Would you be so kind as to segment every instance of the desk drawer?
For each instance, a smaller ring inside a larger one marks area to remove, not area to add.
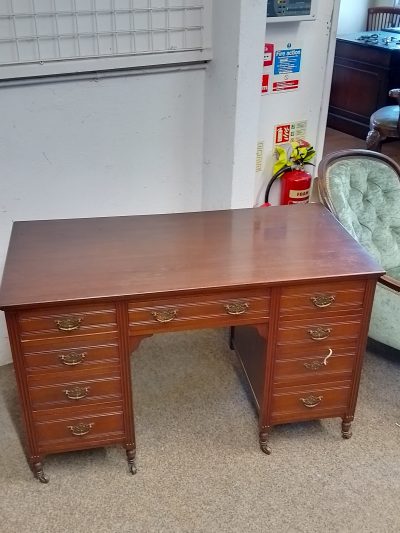
[[[67,376],[62,372],[34,375],[28,376],[28,387],[31,405],[34,410],[68,406],[78,406],[103,402],[121,400],[122,396],[120,373],[118,367],[109,367],[108,372],[91,371],[90,376],[86,370],[76,371]]]
[[[50,346],[32,346],[32,343],[23,344],[24,359],[25,367],[29,373],[42,373],[48,371],[55,371],[59,370],[65,373],[69,373],[81,368],[88,369],[119,362],[119,352],[117,340],[112,341],[102,344],[100,340],[98,345],[92,345],[93,339],[85,342],[80,339],[65,339],[55,345],[53,339]]]
[[[18,323],[21,334],[21,338],[22,342],[40,339],[59,338],[68,338],[87,334],[108,332],[117,330],[116,317],[116,311],[114,306],[102,304],[87,306],[73,306],[53,307],[39,310],[29,311],[23,311],[18,314]]]
[[[278,331],[277,342],[277,352],[282,354],[282,347],[291,343],[296,343],[304,348],[307,344],[312,350],[319,344],[325,345],[337,339],[353,339],[358,338],[361,328],[361,316],[355,316],[350,318],[343,316],[331,318],[322,318],[298,320],[293,320],[281,323]]]
[[[202,327],[212,327],[228,325],[259,323],[265,321],[269,315],[269,306],[270,300],[269,291],[261,291],[228,292],[207,297],[203,296],[163,299],[156,302],[150,301],[130,302],[129,307],[129,320],[130,334],[136,335],[161,331],[170,331]]]
[[[365,281],[361,280],[354,281],[332,282],[317,283],[310,285],[301,285],[282,288],[280,312],[281,319],[291,319],[292,315],[309,316],[324,316],[333,312],[350,312],[361,309],[363,305],[365,286]]]
[[[124,441],[124,422],[122,404],[111,404],[106,408],[99,410],[99,406],[86,406],[76,411],[72,414],[69,408],[54,410],[53,416],[49,417],[48,412],[40,411],[34,413],[34,428],[37,438],[40,453],[52,453],[58,451],[75,450],[105,445],[109,442],[115,443]]]
[[[272,401],[272,419],[273,423],[282,423],[299,420],[307,420],[329,416],[341,416],[346,409],[349,400],[351,380],[317,385],[309,385],[286,388],[275,389]]]
[[[321,383],[346,379],[350,379],[352,373],[355,353],[353,349],[340,348],[333,350],[331,349],[327,350],[315,349],[313,354],[301,357],[277,360],[275,364],[274,377],[274,382],[277,387],[296,384],[314,383]]]

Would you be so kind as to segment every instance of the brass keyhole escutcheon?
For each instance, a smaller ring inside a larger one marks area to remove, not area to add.
[[[316,396],[312,394],[304,398],[300,398],[300,400],[303,404],[304,406],[308,408],[312,408],[316,407],[320,404],[323,399],[323,396]]]
[[[78,423],[80,424],[70,426],[66,426],[71,432],[74,436],[83,436],[89,433],[90,431],[94,425],[94,423]]]
[[[86,352],[78,353],[73,352],[68,354],[63,354],[59,356],[61,363],[67,366],[75,366],[79,364],[83,363],[84,360],[87,354]]]
[[[77,400],[83,399],[87,396],[89,391],[89,387],[82,387],[76,386],[69,389],[62,390],[68,399]]]
[[[315,306],[319,308],[324,308],[328,307],[334,303],[335,301],[335,295],[325,294],[322,294],[311,297],[311,300],[314,305]]]
[[[249,308],[249,304],[246,302],[237,302],[235,303],[227,304],[224,306],[227,313],[231,315],[240,315],[245,313]]]
[[[317,327],[318,328],[308,330],[308,333],[313,340],[318,341],[326,339],[329,337],[332,330],[331,328]]]
[[[177,314],[177,310],[175,309],[167,309],[165,310],[152,312],[152,315],[155,319],[156,320],[161,323],[165,323],[170,322],[176,318]]]
[[[68,317],[55,321],[57,328],[61,331],[69,332],[71,331],[78,330],[80,327],[83,319],[82,318],[74,317]]]

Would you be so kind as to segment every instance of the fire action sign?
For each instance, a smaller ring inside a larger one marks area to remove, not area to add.
[[[297,43],[296,47],[291,41],[287,43],[265,43],[264,48],[264,60],[262,84],[262,94],[278,93],[288,91],[292,91],[299,88],[300,81],[302,49]]]

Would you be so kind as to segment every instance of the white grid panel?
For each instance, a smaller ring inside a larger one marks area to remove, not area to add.
[[[0,0],[0,78],[15,77],[93,70],[97,63],[98,69],[119,68],[126,66],[143,66],[210,59],[210,48],[211,0]]]

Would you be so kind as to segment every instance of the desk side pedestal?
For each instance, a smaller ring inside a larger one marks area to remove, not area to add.
[[[376,280],[360,279],[352,281],[334,281],[276,288],[271,291],[271,315],[267,335],[263,336],[258,326],[235,327],[232,340],[252,391],[259,414],[260,447],[266,454],[271,453],[268,438],[271,427],[279,424],[331,417],[342,417],[342,437],[348,439],[352,435],[350,427],[354,417],[361,371]]]

